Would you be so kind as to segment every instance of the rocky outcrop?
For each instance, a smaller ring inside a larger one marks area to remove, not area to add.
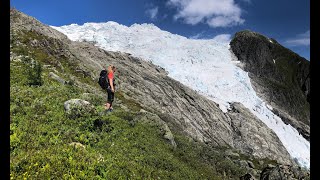
[[[68,82],[66,81],[65,80],[54,73],[52,72],[50,72],[49,75],[49,77],[57,81],[62,84],[66,84]]]
[[[68,61],[73,64],[73,68],[82,72],[92,72],[90,73],[83,73],[83,76],[96,82],[102,68],[110,64],[117,66],[116,79],[116,91],[115,104],[118,103],[117,98],[120,94],[127,99],[135,102],[142,108],[154,115],[149,115],[149,113],[140,112],[141,118],[153,119],[161,119],[164,138],[168,139],[174,147],[174,138],[169,131],[179,131],[195,140],[214,146],[221,146],[235,148],[239,149],[241,152],[261,158],[268,156],[273,159],[277,160],[281,163],[291,163],[287,153],[282,145],[271,130],[246,109],[239,104],[233,105],[238,112],[222,112],[216,103],[199,94],[195,91],[175,80],[167,76],[167,72],[162,68],[151,63],[125,53],[105,51],[87,42],[74,42],[65,38],[65,36],[54,31],[50,27],[42,25],[38,22],[33,22],[33,19],[15,10],[11,14],[11,20],[12,38],[17,38],[18,34],[35,33],[34,39],[37,39],[37,43],[31,38],[23,43],[27,46],[33,45],[37,50],[46,52],[57,59],[63,59]],[[87,87],[80,85],[92,93],[103,94],[103,92],[91,87]],[[100,122],[97,122],[97,127],[102,126]]]
[[[251,174],[248,173],[240,177],[240,180],[255,180]]]
[[[20,12],[15,9],[10,9],[10,26],[17,26],[21,29],[25,29],[28,31],[32,31],[41,33],[43,35],[50,37],[59,39],[63,39],[65,41],[71,41],[65,35],[54,29],[49,27],[49,26],[40,22],[36,19],[32,17]],[[35,40],[30,43],[37,44],[37,40]]]
[[[233,131],[231,131],[233,136],[234,141],[234,148],[242,150],[242,153],[247,154],[251,154],[256,157],[276,159],[280,162],[285,162],[286,164],[290,164],[290,156],[286,150],[282,145],[279,139],[273,131],[265,126],[265,124],[258,119],[245,107],[239,103],[231,103],[231,109],[228,113],[228,117],[230,117],[230,124]],[[275,154],[282,154],[281,158]]]
[[[231,49],[235,55],[242,63],[241,67],[246,71],[248,71],[254,88],[258,95],[272,106],[277,115],[279,115],[286,124],[290,124],[298,130],[305,138],[309,140],[310,132],[310,79],[309,61],[306,60],[290,50],[282,46],[275,40],[254,32],[246,30],[236,33],[230,44]]]
[[[72,99],[65,102],[64,103],[64,108],[66,112],[66,113],[69,117],[73,119],[79,117],[83,116],[84,115],[89,113],[93,113],[95,111],[94,106],[91,105],[90,102],[84,101],[86,100],[78,99]]]
[[[260,175],[260,179],[263,180],[295,180],[308,179],[309,176],[310,178],[309,172],[306,171],[301,169],[298,167],[294,167],[286,165],[278,165],[274,167],[268,167],[264,168]]]

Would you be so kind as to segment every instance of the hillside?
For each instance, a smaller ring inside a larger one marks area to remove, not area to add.
[[[158,66],[125,53],[105,51],[90,43],[70,41],[65,35],[12,8],[10,15],[10,36],[11,40],[10,75],[11,80],[10,95],[10,165],[12,179],[27,177],[32,179],[55,178],[93,178],[99,179],[131,177],[133,179],[145,178],[150,179],[234,179],[249,173],[257,177],[267,173],[278,163],[294,164],[285,148],[273,131],[256,118],[249,110],[239,103],[234,103],[231,110],[225,113],[214,102],[167,76],[167,72]],[[119,69],[115,106],[115,111],[108,116],[99,114],[103,109],[105,94],[97,84],[97,78],[102,66],[113,64]],[[64,108],[64,102],[75,98],[90,101],[90,108],[75,107],[70,115]],[[296,177],[307,175],[295,166],[278,165],[278,167],[297,170],[298,174],[291,174]]]

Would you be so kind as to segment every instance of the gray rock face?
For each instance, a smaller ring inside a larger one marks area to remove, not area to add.
[[[248,173],[240,177],[240,180],[255,180],[251,174]]]
[[[125,53],[105,51],[87,42],[75,42],[65,39],[64,35],[54,32],[50,35],[46,34],[50,32],[50,27],[44,26],[39,23],[31,23],[20,26],[19,22],[33,22],[29,20],[18,20],[16,24],[14,19],[31,18],[24,15],[25,16],[11,17],[11,28],[18,31],[22,29],[27,30],[34,29],[39,34],[44,34],[46,38],[44,38],[36,43],[37,48],[50,51],[50,54],[56,57],[64,57],[74,64],[77,68],[89,73],[85,73],[83,77],[89,77],[96,82],[102,68],[107,65],[112,64],[117,67],[117,72],[115,73],[116,83],[115,103],[117,103],[117,92],[137,103],[144,109],[152,114],[141,112],[141,116],[151,120],[160,119],[164,125],[160,127],[164,130],[164,135],[174,146],[174,138],[170,132],[179,131],[192,138],[210,145],[231,147],[249,155],[253,155],[259,158],[268,157],[283,163],[290,163],[290,159],[285,149],[279,140],[271,130],[239,103],[233,106],[240,112],[233,112],[223,113],[215,102],[209,100],[195,91],[174,80],[167,76],[167,72],[162,68],[151,63]],[[75,100],[84,106],[90,107],[89,104],[81,100]],[[89,92],[102,93],[93,89]],[[76,104],[74,99],[71,104]],[[15,12],[11,14],[22,14]],[[34,28],[32,26],[42,26]],[[85,87],[89,89],[93,87]]]
[[[225,153],[227,156],[236,157],[240,157],[240,155],[239,154],[232,151],[232,150],[229,149],[225,151]]]
[[[66,84],[67,82],[65,80],[54,73],[52,72],[50,72],[49,74],[49,78],[50,77],[55,80],[61,83],[62,84]]]
[[[289,161],[290,156],[286,150],[282,145],[279,139],[273,131],[265,126],[265,124],[258,119],[245,107],[240,103],[234,103],[230,105],[231,109],[232,110],[227,113],[230,118],[230,124],[233,130],[232,133],[231,131],[234,140],[234,144],[233,144],[236,149],[240,149],[243,153],[247,154],[251,154],[254,156],[258,157],[275,159],[280,162],[288,164],[293,163]],[[275,154],[282,154],[282,157],[277,157],[279,156]]]
[[[294,127],[308,140],[310,136],[310,104],[310,89],[309,62],[295,53],[277,43],[274,39],[270,39],[257,33],[249,31],[242,31],[235,34],[235,36],[230,43],[231,49],[236,56],[243,64],[243,69],[249,72],[249,75],[252,81],[253,87],[259,96],[271,105],[279,116],[284,120],[286,124],[290,124]]]
[[[278,165],[274,167],[268,167],[264,168],[260,175],[260,179],[263,180],[294,180],[307,179],[307,177],[310,177],[309,172],[308,172],[297,167],[294,167],[286,165]]]
[[[80,99],[72,99],[65,102],[64,103],[64,108],[66,112],[67,115],[72,118],[76,118],[81,116],[87,113],[91,113],[94,112],[94,106],[93,106],[87,101]]]

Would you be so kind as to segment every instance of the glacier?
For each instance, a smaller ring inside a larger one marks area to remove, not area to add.
[[[303,167],[310,169],[310,143],[300,135],[298,131],[290,125],[286,125],[281,119],[271,111],[272,107],[259,98],[252,87],[248,73],[243,70],[239,67],[240,63],[230,50],[229,45],[217,42],[212,39],[189,39],[183,36],[164,31],[152,24],[134,24],[130,26],[122,25],[112,21],[101,23],[85,23],[82,25],[74,24],[57,27],[52,25],[51,27],[63,33],[70,39],[74,41],[92,41],[97,46],[105,50],[114,51],[126,52],[162,67],[168,72],[168,76],[191,88],[210,99],[219,104],[219,108],[224,112],[228,111],[230,102],[240,102],[246,107],[271,129],[275,132],[293,159],[294,159]]]

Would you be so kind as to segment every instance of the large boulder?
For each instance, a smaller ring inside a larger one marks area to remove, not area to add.
[[[95,110],[94,106],[90,104],[90,102],[80,99],[73,99],[66,101],[64,104],[64,108],[66,112],[67,115],[72,119],[77,118],[89,113],[93,113]]]
[[[295,180],[306,179],[310,179],[310,176],[309,171],[306,171],[298,167],[296,167],[285,165],[278,165],[274,167],[268,167],[264,168],[260,175],[260,180]]]
[[[66,84],[68,82],[56,74],[52,72],[50,72],[49,75],[49,77],[57,81],[62,84]]]

